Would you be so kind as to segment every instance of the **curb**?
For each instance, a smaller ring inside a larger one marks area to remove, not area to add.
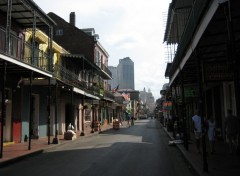
[[[198,176],[202,176],[201,172],[199,170],[191,160],[189,157],[187,157],[185,153],[187,151],[182,150],[182,148],[177,145],[179,144],[174,145],[178,148],[185,160],[190,166],[193,172],[197,174]],[[175,140],[174,139],[167,131],[162,125],[161,123],[162,128],[164,131],[168,136],[171,140]]]
[[[31,157],[41,154],[48,151],[56,149],[57,147],[65,144],[69,142],[72,142],[76,140],[69,140],[70,141],[63,142],[59,142],[59,144],[52,144],[45,148],[40,149],[23,155],[15,157],[16,158],[12,158],[5,161],[0,162],[0,168],[2,168],[8,166],[8,165],[16,163],[25,159]],[[101,134],[108,130],[112,130],[112,128],[107,128],[101,131],[102,132],[97,132],[91,133],[87,135],[81,137],[90,137],[96,135]],[[77,140],[78,139],[80,138],[75,139]]]
[[[103,129],[105,130],[101,130],[101,132],[97,131],[99,132],[89,133],[88,135],[82,136],[81,137],[76,139],[76,140],[71,140],[64,142],[59,141],[59,144],[52,144],[46,147],[29,153],[13,158],[0,162],[0,168],[2,168],[8,166],[8,165],[16,163],[25,159],[31,157],[41,154],[45,152],[47,152],[51,150],[53,150],[62,145],[65,145],[66,143],[73,142],[79,139],[82,137],[89,137],[94,136],[100,134],[105,134],[103,133],[110,130],[114,131],[113,127],[109,126],[110,127]]]
[[[30,157],[35,156],[44,152],[44,149],[41,149],[36,151],[20,156],[4,161],[0,163],[0,168],[2,168],[14,163],[15,163]]]

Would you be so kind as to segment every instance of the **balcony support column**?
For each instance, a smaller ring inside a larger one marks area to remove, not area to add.
[[[82,127],[82,131],[80,135],[81,136],[85,136],[84,129],[84,117],[85,113],[84,115],[85,110],[84,107],[84,101],[85,97],[84,94],[82,100],[81,105],[82,103],[81,108],[81,121]]]
[[[184,88],[184,77],[182,69],[180,72],[181,80],[181,86],[182,102],[182,114],[184,130],[184,146],[187,151],[188,149],[188,127],[186,113],[185,99]]]
[[[48,52],[49,56],[49,59],[48,68],[51,73],[53,70],[53,53],[52,49],[53,37],[53,28],[51,25],[49,28],[49,36],[51,37],[48,37],[48,38],[49,54]]]
[[[94,129],[95,115],[95,109],[93,104],[93,100],[91,101],[92,103],[91,107],[92,115],[92,122],[91,129],[92,127],[91,132],[92,133],[94,133]]]
[[[47,131],[48,141],[48,145],[50,145],[50,113],[51,99],[51,78],[48,78],[49,83],[48,84],[48,101],[47,110],[48,114],[47,121]]]
[[[28,150],[31,150],[31,146],[32,130],[33,130],[32,127],[33,109],[33,104],[32,89],[32,83],[33,75],[33,71],[31,71],[30,74],[30,81],[29,90],[30,88],[29,92],[30,96],[29,94],[29,103],[30,101],[29,105],[30,104],[29,108],[30,106],[29,119],[29,137],[28,146]]]
[[[73,88],[71,88],[71,120],[70,120],[72,125],[74,126],[74,130],[76,128],[75,124],[74,115],[74,109],[75,111],[74,107],[74,103],[73,100],[74,102],[73,98],[74,100],[73,93]]]
[[[177,86],[175,83],[174,87],[175,95],[175,103],[174,101],[176,113],[177,117],[179,117],[179,111],[178,98],[177,90]],[[179,119],[178,118],[178,120],[179,120]]]
[[[57,106],[58,108],[58,101],[57,96],[58,98],[57,94],[58,96],[58,84],[56,81],[55,90],[55,137],[53,138],[53,142],[51,143],[55,144],[59,144],[58,135],[58,119],[57,115],[58,117],[58,111],[57,113],[58,109]]]
[[[198,103],[199,108],[202,124],[202,151],[203,167],[203,171],[208,172],[207,154],[206,147],[206,143],[205,136],[206,134],[204,132],[206,128],[205,126],[204,119],[204,112],[205,114],[204,106],[205,102],[203,90],[203,85],[204,83],[202,77],[203,73],[202,64],[199,55],[195,54],[196,60],[197,69],[198,87],[198,93],[199,91],[198,100],[199,98]]]
[[[5,60],[3,63],[3,70],[2,83],[1,81],[2,87],[2,107],[1,118],[1,122],[0,126],[1,124],[0,130],[1,128],[1,134],[0,138],[1,136],[0,143],[0,158],[4,157],[3,156],[3,136],[4,138],[3,131],[6,115],[6,111],[5,100],[6,96],[5,98],[5,91],[6,77],[6,73],[7,75],[6,70],[7,64]]]
[[[35,58],[36,60],[35,55],[35,42],[36,38],[35,40],[36,32],[36,12],[34,9],[33,14],[33,18],[32,33],[32,38],[31,42],[33,43],[31,43],[32,49],[31,47],[32,51],[31,50],[32,54],[31,52],[32,57],[31,55],[31,59],[30,63],[32,64],[36,64],[35,63],[37,64],[38,67],[38,59],[37,62],[35,62]]]

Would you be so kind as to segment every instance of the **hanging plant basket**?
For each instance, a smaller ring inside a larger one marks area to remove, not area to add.
[[[87,103],[85,103],[83,107],[85,109],[91,109],[91,104]]]
[[[89,106],[85,105],[84,104],[83,109],[88,109],[88,107]]]

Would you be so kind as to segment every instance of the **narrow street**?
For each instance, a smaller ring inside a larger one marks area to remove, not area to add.
[[[184,160],[179,150],[175,147],[168,146],[169,139],[161,127],[159,121],[153,119],[137,120],[134,126],[128,127],[124,127],[119,130],[110,130],[106,131],[101,134],[97,134],[92,136],[79,138],[72,142],[52,148],[42,154],[28,158],[6,167],[0,169],[0,176],[11,176],[15,175],[22,176],[48,176],[52,175],[65,176],[91,176],[95,175],[102,176],[118,176],[122,175],[141,176],[178,176],[182,175],[187,176],[194,175],[188,165]]]

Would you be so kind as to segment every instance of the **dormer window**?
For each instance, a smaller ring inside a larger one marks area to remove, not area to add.
[[[57,29],[56,32],[57,37],[58,36],[62,36],[63,34],[63,29]]]

